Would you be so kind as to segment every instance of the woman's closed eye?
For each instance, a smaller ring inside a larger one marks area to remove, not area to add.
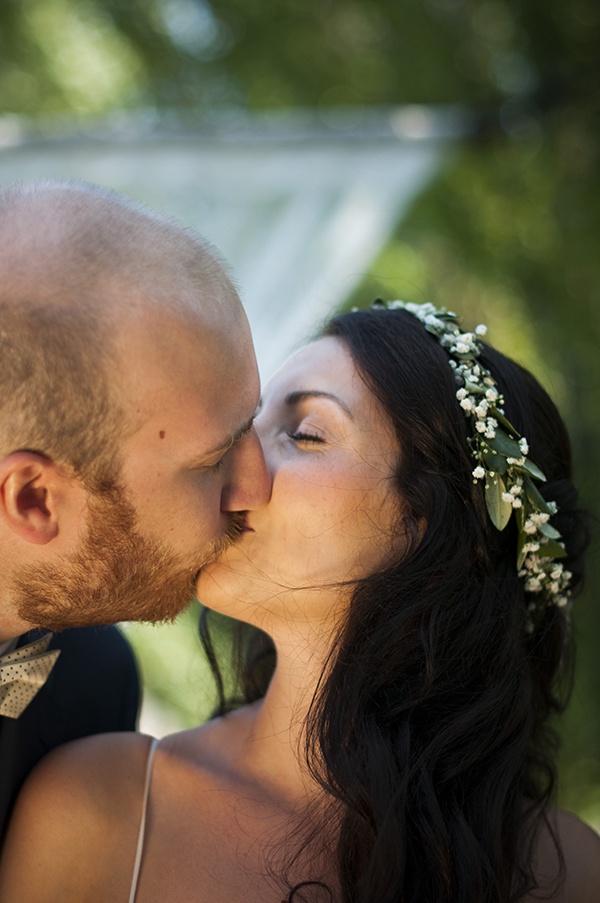
[[[292,432],[288,432],[288,436],[295,442],[301,442],[324,443],[325,440],[323,436],[317,433],[313,433],[302,430],[297,430]]]

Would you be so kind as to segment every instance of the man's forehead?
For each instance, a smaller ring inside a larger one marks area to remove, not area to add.
[[[223,271],[204,279],[198,274],[188,274],[175,267],[175,272],[169,272],[169,266],[162,267],[159,260],[137,272],[134,266],[126,274],[121,271],[107,272],[104,284],[107,305],[113,318],[134,324],[139,319],[159,322],[164,319],[174,318],[194,322],[220,323],[243,312],[239,296]]]
[[[189,299],[174,296],[169,298],[148,300],[141,298],[129,304],[128,309],[115,311],[115,336],[118,348],[127,356],[134,352],[159,356],[187,353],[199,358],[219,347],[232,348],[239,347],[240,353],[249,341],[249,329],[243,308],[235,295],[217,302],[205,303],[202,298]]]
[[[170,315],[151,318],[140,318],[121,333],[118,345],[120,391],[127,404],[134,404],[139,413],[161,410],[175,399],[204,408],[208,417],[214,417],[226,397],[258,392],[258,372],[251,338],[245,319],[234,318],[224,324],[216,323],[209,318],[191,320]],[[234,425],[236,429],[241,425],[239,421]]]

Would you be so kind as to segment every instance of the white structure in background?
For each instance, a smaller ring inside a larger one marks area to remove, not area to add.
[[[193,131],[158,120],[149,125],[136,116],[83,134],[33,139],[21,121],[0,120],[0,184],[47,177],[82,179],[105,185],[139,199],[190,224],[219,248],[231,265],[250,319],[262,374],[267,377],[299,342],[314,330],[314,326],[350,294],[414,198],[438,169],[447,142],[465,133],[463,119],[452,112],[436,113],[416,107],[393,110],[328,111],[326,120],[308,112],[255,116],[222,113],[194,124]]]

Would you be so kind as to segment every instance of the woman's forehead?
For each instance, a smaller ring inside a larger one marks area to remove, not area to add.
[[[300,400],[310,396],[334,396],[359,427],[378,430],[387,435],[387,441],[397,447],[397,440],[391,419],[382,404],[367,385],[357,367],[345,342],[337,337],[325,336],[305,346],[288,358],[264,387],[262,404],[283,403],[291,397]]]
[[[354,362],[344,342],[334,337],[323,337],[303,347],[290,356],[264,386],[264,395],[272,391],[278,391],[288,387],[298,390],[352,390],[352,383],[357,375]]]

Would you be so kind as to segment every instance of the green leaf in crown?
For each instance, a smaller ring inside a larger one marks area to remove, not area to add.
[[[504,530],[514,514],[517,531],[517,573],[524,581],[525,590],[532,596],[527,608],[531,617],[549,605],[563,606],[569,601],[571,576],[559,560],[567,555],[559,531],[547,521],[557,513],[556,503],[545,500],[533,481],[546,482],[546,476],[529,457],[528,442],[504,415],[504,400],[490,371],[481,363],[480,356],[483,349],[480,337],[486,334],[486,326],[480,325],[472,332],[462,332],[456,313],[431,305],[398,301],[376,302],[374,307],[391,310],[401,309],[416,317],[447,352],[457,385],[456,400],[474,427],[468,442],[475,464],[472,474],[474,482],[483,481],[486,506],[492,524],[500,531]],[[530,616],[529,628],[534,629]]]

